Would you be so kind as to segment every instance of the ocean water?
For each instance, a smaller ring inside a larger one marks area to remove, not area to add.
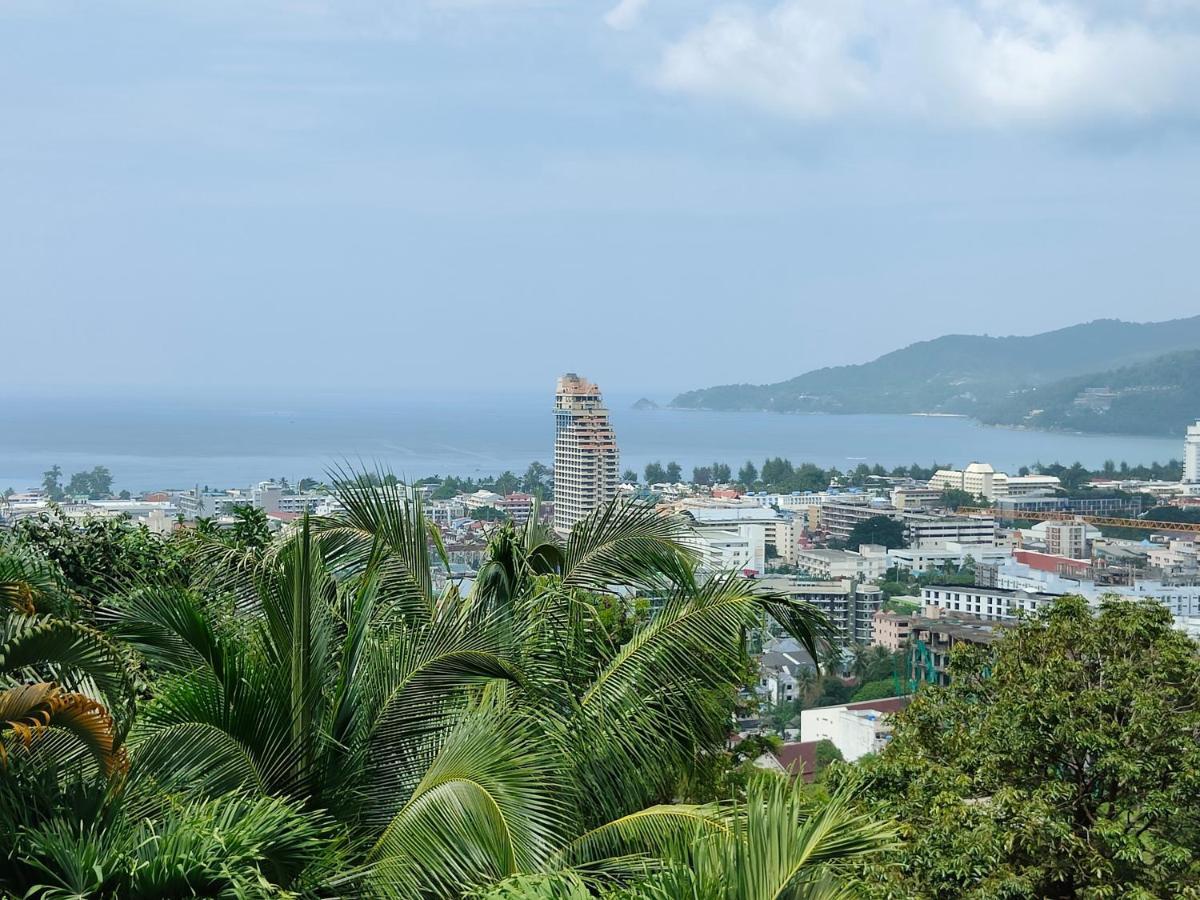
[[[338,464],[379,466],[406,477],[445,474],[476,476],[523,470],[532,459],[550,463],[553,444],[552,393],[439,394],[430,392],[398,395],[310,394],[303,396],[186,396],[0,397],[0,488],[38,485],[43,471],[56,462],[67,474],[101,464],[113,471],[115,489],[142,490],[200,485],[243,486],[271,477],[319,477]],[[1036,462],[1079,462],[1095,467],[1108,460],[1148,463],[1182,456],[1182,439],[1049,433],[982,426],[967,419],[900,415],[792,415],[631,409],[637,396],[607,396],[625,468],[641,471],[647,462],[677,460],[688,474],[693,466],[719,461],[734,466],[776,455],[846,469],[863,462],[882,465],[987,462],[1007,471]]]

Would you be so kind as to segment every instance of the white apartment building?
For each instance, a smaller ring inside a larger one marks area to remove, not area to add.
[[[860,581],[875,581],[882,580],[888,568],[887,549],[880,545],[863,544],[858,551],[819,549],[798,549],[795,554],[795,565],[808,575],[826,580],[849,579]]]
[[[918,574],[952,565],[956,567],[961,567],[969,562],[998,565],[1012,558],[1012,547],[961,544],[957,542],[947,542],[940,545],[934,544],[919,549],[903,548],[888,550],[887,566]]]
[[[687,541],[700,554],[700,570],[711,573],[731,571],[761,573],[765,568],[765,531],[761,525],[749,523],[738,524],[716,523],[712,524],[696,524],[693,528],[694,536]]]
[[[880,752],[891,739],[892,729],[889,717],[906,704],[905,698],[889,698],[881,700],[854,703],[841,706],[806,709],[801,711],[801,734],[805,742],[829,740],[837,747],[847,762],[853,762],[869,754]]]
[[[1168,574],[1188,574],[1200,572],[1200,542],[1190,539],[1171,539],[1162,545],[1151,547],[1147,552],[1148,564]]]
[[[988,547],[996,546],[997,530],[995,520],[990,516],[938,516],[919,513],[905,513],[902,518],[910,547],[915,549],[934,548],[950,543]]]
[[[555,488],[554,527],[560,534],[567,535],[576,523],[617,496],[619,485],[619,454],[613,429],[598,386],[573,373],[568,373],[558,379],[555,406],[555,448],[554,471]]]
[[[951,612],[969,613],[989,621],[1014,621],[1035,613],[1052,603],[1059,594],[976,586],[942,585],[934,584],[922,588],[921,595],[924,606]]]
[[[764,534],[764,542],[775,548],[776,554],[790,564],[794,561],[799,531],[792,516],[781,513],[774,508],[761,506],[752,501],[703,498],[687,498],[677,503],[666,505],[662,508],[681,513],[690,518],[700,527],[736,528],[741,525],[750,524],[761,526]]]
[[[1089,527],[1083,522],[1067,520],[1038,523],[1044,535],[1047,553],[1077,559],[1089,559]]]
[[[963,470],[938,470],[928,484],[938,490],[952,489],[965,491],[973,496],[993,501],[1001,497],[1029,496],[1051,493],[1061,484],[1057,477],[1040,475],[1014,476],[995,471],[991,464],[973,462]]]

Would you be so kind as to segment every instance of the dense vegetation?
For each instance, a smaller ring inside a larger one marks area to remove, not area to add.
[[[1200,353],[1183,354],[1200,348],[1199,316],[1170,322],[1140,324],[1102,320],[1028,337],[949,335],[911,345],[865,364],[818,369],[780,383],[764,385],[728,385],[687,392],[673,399],[672,406],[723,410],[755,409],[790,412],[879,413],[948,412],[976,416],[993,423],[1022,424],[1033,407],[1048,410],[1030,423],[1038,427],[1129,433],[1178,433],[1197,416],[1188,400],[1200,385]],[[1107,414],[1089,415],[1071,403],[1087,387],[1133,388],[1135,392],[1113,404]],[[1105,360],[1102,372],[1095,360]]]
[[[835,785],[854,786],[862,811],[900,822],[906,845],[883,865],[871,863],[866,872],[869,895],[890,898],[1136,898],[1200,896],[1200,657],[1192,640],[1173,629],[1170,615],[1158,604],[1115,600],[1105,603],[1097,616],[1081,598],[1067,597],[1039,619],[1022,624],[989,650],[960,648],[953,654],[949,687],[925,687],[897,721],[893,740],[884,754],[833,773]]]
[[[1195,402],[1200,390],[1200,350],[1167,355],[1133,365],[1065,379],[1015,392],[981,404],[975,415],[988,424],[1025,425],[1045,429],[1137,434],[1180,434],[1200,416]],[[1087,389],[1103,389],[1112,395],[1097,403],[1082,402]]]
[[[470,596],[445,576],[437,536],[399,486],[361,477],[336,485],[346,512],[336,518],[304,520],[282,538],[262,545],[251,521],[239,532],[192,531],[165,541],[116,525],[58,557],[78,567],[104,567],[90,578],[68,577],[46,550],[69,538],[43,522],[5,539],[0,560],[0,894],[77,897],[285,896],[485,897],[614,895],[627,898],[831,896],[853,857],[888,846],[889,830],[850,810],[845,799],[819,801],[772,775],[742,778],[738,792],[713,795],[713,766],[723,759],[731,714],[747,669],[747,638],[769,615],[814,651],[825,624],[812,609],[733,578],[698,579],[678,522],[641,507],[614,505],[598,512],[561,544],[539,524],[498,526]],[[647,608],[609,593],[620,583],[654,603],[654,615],[625,613]]]

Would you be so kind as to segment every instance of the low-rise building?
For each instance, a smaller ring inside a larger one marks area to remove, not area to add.
[[[822,549],[797,549],[794,554],[794,564],[804,573],[823,580],[850,579],[861,581],[877,581],[883,578],[888,568],[887,549],[879,545],[863,544],[858,551]]]
[[[937,584],[932,584],[922,588],[921,597],[926,609],[939,609],[949,613],[974,615],[985,621],[997,621],[1012,622],[1031,616],[1048,606],[1062,594],[991,587]]]
[[[880,609],[873,614],[872,627],[872,645],[884,648],[892,652],[896,652],[907,645],[911,632],[911,626],[914,616],[910,613],[903,613],[895,611],[887,611]]]
[[[846,761],[853,762],[869,754],[877,753],[885,748],[892,736],[891,717],[908,704],[908,697],[894,697],[845,705],[802,710],[801,715],[801,735],[806,742],[828,740],[836,746]]]

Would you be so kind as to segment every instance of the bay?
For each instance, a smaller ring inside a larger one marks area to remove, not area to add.
[[[251,392],[236,394],[48,396],[0,397],[0,488],[36,486],[49,465],[59,464],[67,474],[103,464],[113,472],[115,489],[143,490],[201,485],[243,486],[272,477],[320,477],[332,467],[345,464],[385,468],[405,478],[444,473],[475,477],[522,470],[534,459],[550,464],[553,452],[553,391],[450,394],[432,389],[390,394],[313,392],[267,397]],[[611,394],[607,397],[622,456],[622,467],[640,472],[647,462],[677,460],[689,474],[692,467],[718,461],[734,466],[775,455],[847,470],[861,462],[884,465],[986,462],[1008,471],[1040,461],[1099,467],[1106,460],[1147,463],[1181,457],[1183,439],[1054,433],[983,426],[964,418],[895,415],[798,415],[631,409],[637,395]]]

